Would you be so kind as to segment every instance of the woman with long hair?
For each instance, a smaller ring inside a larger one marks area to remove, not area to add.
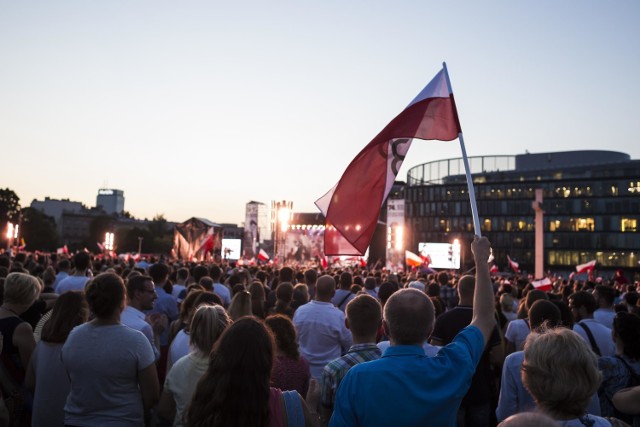
[[[198,384],[188,411],[186,420],[189,427],[224,427],[228,426],[245,427],[297,427],[301,425],[311,426],[316,425],[304,401],[297,392],[283,392],[270,386],[270,381],[274,352],[273,338],[263,323],[252,317],[243,317],[227,328],[219,340],[211,358],[208,369]],[[298,416],[299,423],[293,422],[294,414]]]
[[[241,317],[252,316],[251,295],[247,290],[241,290],[234,295],[228,308],[228,312],[232,320],[235,321],[241,318]]]
[[[266,314],[266,296],[264,287],[261,282],[257,281],[253,281],[249,286],[248,290],[251,295],[251,301],[252,311],[253,315],[261,319],[264,319]]]
[[[231,324],[231,320],[222,306],[218,305],[202,305],[197,308],[190,325],[190,345],[193,351],[176,361],[168,373],[158,407],[159,415],[168,420],[173,420],[173,427],[183,426],[184,415],[195,390],[196,385],[207,369],[209,362],[209,356],[216,341],[227,327]]]
[[[89,313],[88,306],[82,293],[68,292],[59,297],[54,305],[50,319],[44,324],[41,337],[32,355],[26,377],[26,386],[34,392],[32,415],[32,426],[60,426],[64,424],[64,407],[70,388],[69,379],[60,358],[61,350],[69,334],[73,328],[87,321]]]
[[[289,317],[279,314],[267,317],[265,323],[273,333],[276,345],[276,356],[271,378],[271,382],[273,386],[282,390],[295,390],[303,396],[306,396],[308,391],[310,378],[310,370],[309,365],[306,359],[300,355],[297,342],[297,333],[295,327]]]
[[[640,317],[627,312],[618,312],[614,318],[612,334],[616,347],[616,355],[599,357],[598,366],[603,375],[603,380],[600,386],[599,392],[602,416],[614,416],[630,424],[634,421],[632,416],[624,414],[616,409],[612,401],[615,392],[630,386],[633,377],[640,378]]]
[[[73,329],[69,335],[61,351],[61,358],[69,377],[71,386],[65,405],[65,424],[74,426],[103,425],[144,425],[146,411],[158,401],[159,387],[154,353],[149,341],[142,332],[130,328],[120,323],[120,316],[125,306],[125,287],[121,278],[113,273],[102,273],[88,283],[85,296],[94,319]]]

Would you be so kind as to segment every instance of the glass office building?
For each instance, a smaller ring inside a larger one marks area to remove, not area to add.
[[[507,267],[506,255],[520,263],[520,268],[532,272],[535,258],[535,213],[532,206],[537,188],[543,191],[544,229],[544,269],[554,271],[572,271],[576,265],[597,259],[599,271],[621,268],[630,273],[640,273],[640,232],[640,160],[632,160],[628,154],[609,151],[573,151],[516,155],[470,157],[469,161],[476,197],[482,233],[491,240],[497,264],[503,269]],[[467,267],[472,266],[472,257],[469,251],[469,243],[473,238],[473,224],[464,168],[462,158],[436,161],[415,166],[408,171],[405,192],[407,234],[406,239],[408,250],[416,250],[419,242],[451,242],[457,238],[466,243],[463,257]]]

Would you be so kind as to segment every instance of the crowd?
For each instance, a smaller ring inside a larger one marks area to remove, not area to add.
[[[555,278],[552,291],[538,291],[527,277],[491,277],[487,263],[491,246],[485,237],[472,242],[476,274],[459,276],[454,272],[393,274],[385,270],[360,266],[303,268],[266,265],[242,267],[227,263],[213,264],[151,259],[143,265],[130,261],[94,257],[83,251],[69,257],[20,253],[12,257],[0,254],[0,344],[0,426],[246,426],[285,427],[312,426],[586,426],[640,426],[640,305],[637,286],[619,272],[614,278],[592,282]]]

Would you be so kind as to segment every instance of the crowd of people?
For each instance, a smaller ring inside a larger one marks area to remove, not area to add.
[[[475,263],[474,275],[461,275],[450,271],[422,274],[418,271],[394,274],[383,269],[361,267],[296,267],[265,265],[242,267],[224,262],[219,264],[150,259],[145,265],[78,252],[71,257],[19,253],[14,256],[0,255],[0,345],[0,426],[254,426],[277,427],[320,426],[587,426],[640,426],[640,283],[629,281],[620,271],[614,278],[596,281],[555,278],[552,291],[537,290],[528,277],[491,277],[487,263],[491,246],[486,238],[476,238],[471,245]]]

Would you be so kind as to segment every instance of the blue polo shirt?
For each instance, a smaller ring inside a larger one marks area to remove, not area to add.
[[[330,422],[330,427],[379,426],[455,426],[458,408],[471,383],[471,379],[484,350],[484,339],[479,329],[473,326],[468,326],[461,331],[449,345],[442,347],[435,357],[427,357],[420,346],[391,346],[384,352],[381,359],[356,365],[347,374],[340,384],[335,401],[334,412]]]

